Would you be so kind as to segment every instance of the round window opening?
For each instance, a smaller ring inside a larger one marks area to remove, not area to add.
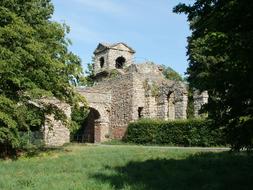
[[[119,56],[116,60],[116,64],[115,65],[117,69],[123,69],[124,65],[126,61],[126,59],[125,58],[121,56],[120,58]]]
[[[105,63],[104,57],[102,57],[99,59],[100,65],[100,67],[103,68],[104,67],[104,63]]]

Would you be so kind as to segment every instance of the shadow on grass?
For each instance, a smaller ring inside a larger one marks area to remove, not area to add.
[[[222,153],[200,153],[186,158],[182,160],[167,159],[149,160],[141,162],[129,162],[126,166],[112,168],[108,166],[104,168],[105,170],[92,176],[92,178],[104,182],[110,183],[115,189],[119,189],[150,190],[181,190],[185,189],[189,190],[206,189],[210,190],[223,189],[237,189],[244,190],[252,189],[253,171],[253,155],[244,153],[232,153],[224,152]]]
[[[23,156],[30,158],[35,157],[37,157],[41,155],[42,154],[46,155],[50,155],[54,153],[56,153],[63,152],[64,150],[64,148],[62,147],[45,147],[41,148],[36,148],[27,150],[23,152]]]
[[[20,158],[29,158],[45,156],[49,156],[55,154],[65,152],[63,153],[70,152],[72,151],[68,149],[66,149],[63,147],[43,147],[41,148],[33,148],[22,150],[18,150],[12,153],[13,154],[4,155],[0,155],[0,160],[12,160],[14,161],[19,159]]]

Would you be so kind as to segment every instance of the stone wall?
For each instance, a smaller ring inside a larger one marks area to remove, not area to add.
[[[118,138],[122,138],[128,126],[129,122],[138,120],[142,117],[148,118],[173,119],[186,119],[186,114],[188,95],[185,83],[166,80],[163,76],[159,67],[152,63],[144,63],[146,64],[132,65],[122,74],[114,78],[109,79],[100,82],[95,86],[93,88],[101,92],[106,91],[111,93],[111,106],[109,124],[109,131],[111,139]],[[169,94],[171,96],[170,101],[168,98]]]
[[[133,54],[131,52],[127,51],[121,51],[114,49],[110,49],[108,52],[108,63],[109,61],[108,67],[109,65],[108,69],[111,70],[116,68],[115,65],[116,62],[115,62],[117,58],[122,56],[123,57],[124,57],[126,61],[124,67],[125,68],[129,66],[133,63]]]
[[[142,117],[149,118],[172,119],[186,119],[187,100],[188,102],[186,85],[181,82],[170,81],[163,78],[159,73],[159,69],[154,73],[152,73],[153,67],[148,68],[152,71],[140,69],[145,66],[136,67],[132,66],[131,71],[113,78],[102,81],[93,87],[77,88],[77,92],[86,97],[90,108],[94,109],[99,113],[99,117],[94,122],[94,142],[103,142],[112,139],[121,139],[125,134],[129,122],[138,120]],[[53,116],[48,116],[48,122],[45,126],[44,131],[46,145],[58,146],[70,141],[69,140],[69,130],[59,121],[54,120]],[[70,108],[63,104],[59,105],[53,102],[58,106],[65,111],[68,116],[70,116]]]
[[[201,115],[200,116],[199,112],[201,108],[204,104],[208,103],[208,92],[206,91],[202,92],[202,93],[197,90],[194,90],[193,96],[194,106],[194,116],[196,117],[200,117]]]
[[[182,82],[176,82],[174,87],[175,91],[175,119],[186,119],[187,117],[187,113],[188,97],[188,93],[186,85]]]
[[[102,142],[111,139],[121,139],[124,135],[129,122],[135,121],[143,117],[148,118],[158,118],[167,120],[168,119],[174,120],[175,119],[185,119],[188,99],[186,86],[184,83],[172,81],[165,79],[159,66],[152,63],[143,63],[145,64],[132,65],[125,69],[123,69],[123,72],[113,78],[107,78],[99,82],[95,86],[88,88],[78,88],[77,91],[81,94],[86,97],[90,107],[95,109],[100,113],[100,118],[96,120],[94,128],[95,132],[95,142]]]
[[[104,52],[101,52],[94,57],[94,74],[96,74],[103,71],[107,70],[109,66],[108,52],[106,51],[102,51]],[[104,60],[104,66],[102,69],[100,65],[100,60],[103,56]]]
[[[45,124],[42,128],[43,138],[43,140],[46,146],[61,146],[65,144],[70,142],[70,132],[66,125],[61,121],[55,119],[53,114],[49,115],[47,115],[46,118]],[[46,102],[52,104],[56,106],[63,111],[66,115],[69,120],[71,113],[71,107],[67,104],[55,99],[52,100],[46,100]]]
[[[144,83],[142,76],[137,73],[134,73],[133,76],[133,87],[132,94],[133,100],[131,109],[132,117],[132,121],[135,121],[142,117],[146,117],[148,113],[147,114],[147,109],[145,103],[145,91],[143,81]]]
[[[112,138],[117,138],[115,139],[121,138],[124,134],[126,129],[129,122],[133,120],[132,109],[133,95],[133,77],[132,72],[128,74],[122,75],[117,77],[116,79],[112,79],[110,82],[111,86],[111,92],[112,100],[111,107],[110,124],[111,130],[110,130]]]
[[[157,98],[157,117],[161,119],[169,120],[180,119],[185,119],[187,118],[186,109],[187,111],[188,95],[185,83],[180,82],[172,81],[167,80],[167,81],[163,83],[160,87],[159,94]]]
[[[126,74],[121,74],[114,78],[111,78],[100,82],[96,85],[91,88],[79,88],[77,91],[84,96],[85,96],[89,104],[89,106],[95,108],[100,113],[101,117],[96,123],[95,130],[95,136],[96,142],[100,142],[105,140],[109,138],[114,139],[122,138],[124,136],[128,123],[133,120],[133,93],[134,89],[133,78],[133,73],[128,73]]]

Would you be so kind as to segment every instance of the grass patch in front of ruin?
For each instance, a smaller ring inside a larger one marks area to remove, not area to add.
[[[135,143],[129,143],[119,139],[111,139],[113,140],[106,141],[101,143],[101,144],[106,145],[138,145]]]
[[[35,189],[38,190],[42,189],[59,190],[67,190],[71,189],[78,190],[93,190],[131,189],[138,190],[171,189],[179,190],[186,189],[213,189],[250,189],[253,177],[253,155],[245,153],[235,153],[216,151],[203,151],[191,149],[184,150],[180,149],[175,149],[153,148],[141,146],[110,146],[71,144],[60,149],[38,154],[31,156],[25,156],[17,160],[0,160],[0,189],[9,190]]]

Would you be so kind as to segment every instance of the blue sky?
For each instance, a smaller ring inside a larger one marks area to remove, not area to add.
[[[189,27],[185,15],[179,15],[172,12],[173,7],[180,2],[188,3],[192,0],[105,0],[52,0],[55,7],[55,11],[53,20],[63,23],[63,22],[70,26],[71,31],[68,36],[72,42],[71,50],[81,58],[84,68],[91,60],[92,54],[94,50],[99,42],[106,42],[110,43],[119,42],[124,42],[137,51],[135,56],[137,62],[152,61],[158,64],[163,64],[171,67],[178,72],[183,75],[187,67],[187,62],[186,49],[187,41],[186,37],[190,35]]]

